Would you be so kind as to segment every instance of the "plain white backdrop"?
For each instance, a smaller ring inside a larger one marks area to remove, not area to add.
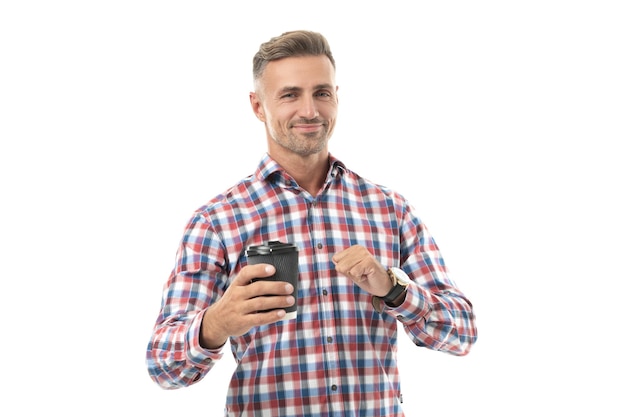
[[[64,415],[221,416],[227,383],[235,364],[230,352],[196,387],[164,392],[149,379],[144,362],[145,349],[183,227],[194,209],[253,170],[265,150],[265,134],[248,106],[252,57],[261,42],[290,29],[321,31],[330,41],[337,63],[341,113],[330,150],[361,175],[401,191],[411,201],[436,238],[457,283],[475,303],[480,340],[468,356],[460,358],[413,347],[402,334],[400,350],[406,416],[482,416],[623,415],[624,335],[624,178],[624,141],[626,137],[626,15],[619,1],[561,1],[335,2],[126,1],[5,1],[0,6],[0,145],[1,340],[4,388],[0,414],[7,416]]]

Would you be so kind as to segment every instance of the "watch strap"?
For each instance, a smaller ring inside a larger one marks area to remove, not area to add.
[[[395,300],[405,291],[408,284],[398,279],[396,275],[393,270],[395,268],[388,268],[387,273],[393,285],[390,291],[383,297],[373,296],[372,300],[372,304],[374,308],[377,312],[382,313],[385,303],[391,303]]]
[[[384,297],[383,296],[382,300],[387,303],[391,303],[395,300],[406,290],[406,286],[404,286],[397,284],[397,285],[393,287],[392,291]]]

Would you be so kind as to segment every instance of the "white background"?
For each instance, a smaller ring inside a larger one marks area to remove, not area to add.
[[[5,1],[0,6],[0,233],[2,398],[0,414],[8,416],[57,415],[220,416],[233,361],[229,353],[201,383],[186,389],[164,392],[149,379],[144,362],[145,350],[182,229],[194,209],[253,170],[265,149],[265,132],[250,110],[251,60],[261,42],[290,29],[312,29],[326,34],[337,60],[340,101],[339,121],[330,150],[356,172],[403,192],[435,235],[457,283],[475,303],[480,339],[470,355],[460,358],[411,346],[402,334],[400,349],[406,415],[411,416],[474,416],[625,415],[624,396],[624,212],[626,84],[626,15],[619,1],[575,1],[293,2],[123,1]]]

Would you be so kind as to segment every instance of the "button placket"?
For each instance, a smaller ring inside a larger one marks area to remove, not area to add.
[[[339,353],[337,350],[333,309],[333,297],[331,293],[328,289],[333,285],[329,276],[320,276],[316,274],[317,284],[318,288],[322,288],[321,292],[322,296],[319,300],[320,304],[320,327],[322,336],[326,343],[324,343],[324,360],[328,374],[328,382],[331,387],[331,393],[337,393],[338,387],[335,382],[340,380],[339,363]],[[314,247],[314,253],[315,271],[326,270],[331,255],[327,251],[327,246],[325,243],[327,238],[324,223],[324,219],[322,211],[322,204],[315,200],[310,203],[308,219],[311,236]]]

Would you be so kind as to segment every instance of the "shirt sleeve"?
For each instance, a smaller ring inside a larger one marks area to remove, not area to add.
[[[188,223],[176,256],[176,263],[164,288],[160,311],[147,347],[146,360],[148,371],[151,378],[164,389],[173,389],[191,385],[202,379],[222,356],[221,349],[209,350],[199,345],[199,334],[204,311],[223,294],[228,277],[223,268],[224,262],[223,251],[219,242],[215,239],[208,223],[202,216],[197,215]]]
[[[477,338],[477,331],[472,304],[456,285],[449,276],[447,268],[436,242],[424,224],[415,216],[411,207],[406,205],[402,226],[401,253],[402,251],[401,267],[411,279],[404,302],[398,307],[386,307],[388,313],[394,315],[403,325],[405,330],[416,345],[460,356],[467,355]]]

